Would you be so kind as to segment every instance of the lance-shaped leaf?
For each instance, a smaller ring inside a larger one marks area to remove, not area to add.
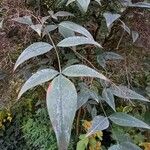
[[[112,52],[105,52],[97,56],[97,60],[100,65],[104,68],[106,67],[106,64],[108,60],[115,60],[113,61],[118,60],[123,60],[123,57],[120,55],[116,53]]]
[[[57,139],[58,146],[59,150],[67,150],[68,145],[69,143],[71,131],[72,124],[74,119],[77,106],[77,93],[73,83],[65,77],[62,75],[60,75],[54,79],[53,80],[48,89],[47,94],[47,106],[49,115],[55,132]]]
[[[90,0],[77,0],[77,3],[80,8],[85,12],[87,12],[88,7],[90,3]]]
[[[111,146],[108,150],[123,150],[121,146],[118,144],[116,145]]]
[[[133,43],[135,43],[139,36],[139,33],[135,31],[132,31],[132,37]]]
[[[67,6],[72,3],[76,1],[74,0],[68,0],[66,4],[66,6]]]
[[[143,150],[141,148],[134,144],[130,142],[125,142],[115,145],[111,146],[108,150]]]
[[[68,21],[64,21],[62,22],[58,25],[68,29],[68,30],[72,30],[71,31],[79,33],[89,38],[93,39],[93,38],[89,31],[87,30],[83,27],[75,23]]]
[[[108,79],[104,76],[104,75],[89,67],[85,65],[73,65],[71,66],[70,66],[64,69],[62,73],[67,76],[70,77],[84,77],[82,76],[87,77],[94,77],[105,80],[110,80]]]
[[[49,44],[44,42],[37,42],[32,44],[23,51],[17,60],[15,65],[14,70],[21,64],[25,61],[31,58],[45,53],[49,51],[54,47]]]
[[[123,5],[126,6],[126,7],[131,5],[132,4],[131,0],[120,0]]]
[[[112,52],[106,52],[102,53],[102,56],[106,61],[111,60],[122,60],[124,58],[122,56],[116,53]]]
[[[53,15],[55,15],[55,17],[61,17],[74,16],[72,13],[65,11],[59,11]]]
[[[89,44],[97,46],[101,48],[103,47],[98,43],[92,39],[86,37],[80,36],[72,36],[74,37],[70,37],[63,39],[65,40],[60,41],[57,46],[62,47],[70,47],[80,45]]]
[[[150,126],[145,123],[142,121],[134,117],[124,113],[120,112],[120,113],[118,112],[116,113],[115,113],[109,116],[110,120],[114,123],[121,126],[134,127],[143,128],[150,129]]]
[[[60,17],[63,17],[74,16],[72,13],[65,11],[58,11],[58,12],[54,14],[54,11],[48,11],[52,18],[57,20],[59,16]]]
[[[40,20],[41,24],[43,25],[50,17],[50,15],[48,16],[42,17]]]
[[[149,100],[144,97],[143,96],[139,94],[134,91],[133,91],[125,86],[111,86],[110,89],[112,93],[116,96],[126,99],[133,99],[138,100],[145,101],[149,102]]]
[[[12,19],[13,20],[20,23],[28,25],[33,25],[32,21],[31,16],[22,16],[24,17],[20,17]]]
[[[102,93],[102,96],[109,106],[115,111],[116,111],[115,106],[115,102],[114,95],[110,92],[112,91],[108,89],[104,89]]]
[[[107,27],[110,28],[110,27],[114,21],[116,21],[120,16],[120,14],[113,14],[109,12],[105,13],[103,15],[106,21]]]
[[[42,27],[43,29],[42,24],[35,24],[37,25],[32,25],[30,26],[34,31],[38,33],[39,36],[41,36],[42,29]]]
[[[89,93],[86,92],[82,90],[78,95],[77,104],[77,109],[78,109],[84,105],[89,99],[90,97]]]
[[[19,99],[23,93],[24,93],[28,90],[36,86],[46,82],[52,79],[57,75],[60,73],[55,70],[51,69],[44,69],[42,70],[41,70],[32,75],[25,83],[22,87],[19,93],[18,98]]]
[[[69,37],[75,36],[75,33],[71,30],[68,29],[68,28],[61,26],[59,26],[59,32],[64,38],[68,38]]]
[[[78,95],[77,105],[77,109],[78,109],[84,105],[89,99],[93,99],[94,100],[98,103],[99,103],[99,99],[100,99],[95,91],[94,91],[90,89],[88,89],[88,88],[83,86],[81,90]]]
[[[144,2],[140,2],[136,3],[133,4],[131,3],[128,5],[131,7],[133,7],[146,8],[150,9],[148,8],[150,8],[150,3]]]
[[[134,144],[130,142],[124,142],[120,144],[122,148],[122,150],[131,150],[129,149],[134,150],[143,150],[141,148]]]
[[[56,25],[48,25],[44,28],[43,33],[43,37],[50,32],[56,29],[57,29],[58,26]]]
[[[94,117],[94,118],[92,122],[92,126],[88,131],[86,136],[89,136],[99,131],[101,131],[107,129],[109,126],[109,121],[107,117],[101,116],[98,116]]]

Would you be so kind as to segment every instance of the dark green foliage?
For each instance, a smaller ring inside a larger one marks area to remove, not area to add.
[[[49,150],[57,150],[57,146],[55,137],[54,133],[52,129],[52,127],[50,127],[48,115],[46,109],[42,108],[43,109],[40,109],[31,117],[24,118],[24,122],[22,128],[23,134],[24,132],[24,138],[26,139],[27,143],[32,150],[34,149]]]

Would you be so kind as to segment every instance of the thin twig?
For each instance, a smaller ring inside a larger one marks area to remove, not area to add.
[[[80,108],[77,114],[77,118],[76,127],[76,136],[80,135],[79,134],[79,125],[81,112],[82,108]]]
[[[61,74],[61,66],[60,59],[57,48],[56,47],[53,40],[50,35],[48,32],[48,34],[49,38],[55,51],[57,56],[59,69],[59,70]]]

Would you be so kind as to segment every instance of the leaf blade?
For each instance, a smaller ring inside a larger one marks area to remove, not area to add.
[[[109,126],[109,121],[107,117],[101,116],[98,116],[94,117],[94,118],[92,122],[92,126],[88,131],[86,137],[87,137],[99,131],[101,131],[107,129]]]
[[[118,14],[113,14],[109,12],[107,12],[103,14],[104,17],[106,21],[107,27],[110,28],[110,26],[122,15]]]
[[[118,113],[115,113],[109,116],[109,119],[114,123],[121,126],[134,127],[149,129],[150,129],[150,126],[145,123],[142,121],[134,117],[127,114],[120,112],[116,112]]]
[[[102,96],[108,105],[115,111],[116,111],[115,106],[115,101],[114,96],[109,89],[104,89],[102,93]]]
[[[20,17],[12,19],[12,20],[17,22],[20,23],[28,25],[33,25],[32,21],[31,16],[22,16],[24,17]]]
[[[77,0],[78,5],[81,7],[84,12],[87,12],[88,7],[90,3],[90,0]]]
[[[42,70],[41,70],[32,75],[25,83],[22,87],[19,93],[18,98],[19,99],[23,94],[24,93],[28,90],[36,86],[46,82],[52,79],[60,73],[55,70],[51,69],[44,69]]]
[[[60,23],[59,26],[61,26],[70,30],[74,32],[80,33],[81,34],[89,38],[93,39],[93,37],[90,32],[80,25],[77,24],[73,22],[68,21],[64,21]]]
[[[85,65],[73,65],[68,67],[62,71],[63,74],[70,77],[83,77],[81,76],[90,77],[94,77],[99,78],[105,80],[110,80],[108,79],[102,74],[89,67]]]
[[[93,40],[92,39],[81,36],[71,36],[73,37],[69,37],[64,39],[57,44],[58,47],[71,47],[81,45],[87,44],[91,44],[99,47],[102,48],[102,46],[100,44]]]
[[[44,42],[37,42],[35,43],[34,43],[27,47],[21,54],[17,60],[15,64],[14,70],[16,70],[17,67],[24,62],[29,59],[33,57],[41,55],[49,51],[54,47],[49,44]]]
[[[133,91],[125,86],[120,86],[122,85],[118,86],[112,86],[109,88],[114,95],[122,98],[129,99],[133,99],[137,100],[135,99],[148,102],[150,101],[144,97],[143,96],[139,94],[134,91]]]
[[[54,79],[51,84],[47,92],[47,106],[49,115],[55,132],[57,138],[58,148],[61,150],[66,150],[68,146],[70,138],[72,124],[74,119],[77,105],[77,93],[73,83],[65,77],[62,75],[60,75]]]

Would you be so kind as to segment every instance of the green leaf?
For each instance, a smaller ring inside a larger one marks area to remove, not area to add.
[[[22,87],[19,93],[18,98],[19,99],[23,93],[24,93],[28,90],[36,86],[46,82],[52,79],[57,75],[60,73],[55,70],[51,69],[44,69],[42,70],[41,70],[32,75],[25,83]]]
[[[87,37],[88,38],[94,39],[93,38],[89,31],[87,30],[83,27],[73,22],[68,21],[64,21],[60,23],[59,26],[62,27],[67,28],[67,29],[72,31],[75,32],[79,33]]]
[[[22,16],[24,17],[20,17],[12,19],[13,20],[20,23],[28,25],[33,25],[32,21],[31,16]]]
[[[59,11],[53,15],[56,17],[63,17],[74,16],[72,13],[65,11]]]
[[[143,150],[141,148],[132,143],[128,142],[123,142],[123,143],[111,146],[108,150]]]
[[[47,91],[47,106],[49,115],[55,132],[57,139],[58,146],[59,150],[67,150],[68,145],[69,143],[71,131],[72,124],[74,119],[77,106],[77,93],[73,83],[65,77],[62,75],[60,75],[54,79],[53,80],[49,87]]]
[[[134,91],[133,91],[125,86],[112,86],[109,88],[114,95],[125,99],[133,99],[138,100],[145,101],[149,102],[149,100],[145,98],[141,95],[137,93]]]
[[[101,48],[103,47],[98,43],[96,42],[92,39],[81,36],[72,36],[74,37],[70,37],[66,38],[60,42],[59,42],[57,46],[60,47],[70,47],[80,45],[89,44],[97,46]]]
[[[82,76],[87,77],[93,77],[105,80],[108,80],[109,81],[109,79],[107,79],[104,75],[89,67],[85,65],[73,65],[68,67],[62,71],[63,74],[69,77],[84,77]]]
[[[120,144],[122,148],[122,150],[143,150],[141,148],[134,144],[130,142],[124,142]]]
[[[132,4],[131,0],[121,0],[121,3],[125,6],[127,7],[128,6]]]
[[[97,116],[97,110],[95,106],[94,106],[91,111],[91,115],[93,119],[94,118]]]
[[[106,12],[108,13],[104,13],[103,15],[106,21],[107,27],[110,28],[110,26],[122,15],[118,14],[113,14],[110,12]]]
[[[123,57],[120,55],[116,53],[112,52],[105,52],[97,56],[97,61],[104,69],[106,66],[106,64],[108,60],[115,60],[113,61],[118,60],[123,60]]]
[[[150,9],[148,8],[150,8],[150,3],[144,2],[140,2],[132,4],[131,4],[128,6],[133,7],[146,8]]]
[[[99,102],[99,98],[97,94],[97,93],[90,89],[84,86],[83,85],[78,95],[77,108],[78,109],[86,103],[89,99],[93,99],[94,100],[98,103]]]
[[[102,96],[109,106],[115,111],[116,111],[115,106],[115,101],[114,96],[109,89],[104,88],[103,93],[102,91]]]
[[[50,32],[56,29],[57,29],[58,26],[56,25],[47,25],[44,29],[43,33],[43,37]]]
[[[92,126],[88,131],[86,137],[96,133],[96,132],[104,130],[108,128],[109,126],[109,121],[107,117],[101,116],[98,116],[94,117],[94,118],[92,122]]]
[[[139,33],[135,31],[132,31],[132,37],[133,43],[135,43],[139,36]]]
[[[75,33],[71,30],[68,29],[68,28],[61,26],[59,26],[59,32],[64,38],[68,38],[69,37],[75,36]]]
[[[25,61],[31,58],[45,53],[49,51],[54,47],[49,44],[44,42],[37,42],[32,44],[23,51],[17,60],[14,68],[15,71],[17,67]]]
[[[87,12],[88,7],[90,3],[90,0],[77,0],[77,2],[79,6],[80,8],[81,6],[81,9],[85,12]]]
[[[127,133],[126,132],[124,129],[117,126],[114,128],[113,127],[112,133],[112,137],[116,142],[117,140],[117,143],[127,142],[131,142],[132,141],[130,135]]]
[[[115,113],[109,116],[109,119],[114,123],[121,126],[134,127],[143,128],[150,129],[150,126],[145,123],[142,121],[138,119],[134,118],[134,117],[124,113],[120,112],[120,113],[118,112],[116,113]]]
[[[68,0],[66,4],[66,6],[67,6],[72,3],[76,1],[74,0]]]
[[[39,36],[41,36],[42,28],[43,28],[41,24],[35,24],[37,25],[32,25],[30,26],[34,31],[38,33]]]
[[[77,143],[77,147],[76,150],[85,150],[87,147],[89,140],[89,139],[85,137],[83,138]]]
[[[106,63],[107,63],[105,59],[104,60],[103,56],[99,55],[98,54],[97,59],[98,64],[104,68],[106,67]]]
[[[54,11],[48,11],[52,18],[58,20],[58,17],[62,17],[75,16],[71,13],[66,11],[58,11],[58,12],[54,14]]]
[[[105,52],[101,54],[102,56],[106,61],[111,60],[123,60],[123,57],[120,55],[116,53],[112,52]]]
[[[50,18],[50,14],[49,16],[42,17],[40,20],[40,21],[43,26],[44,23],[48,23],[46,21]]]
[[[77,105],[77,109],[78,109],[84,105],[89,99],[90,97],[89,93],[85,92],[87,91],[82,90],[78,95]]]
[[[123,150],[121,146],[118,144],[119,145],[114,145],[109,148],[108,150]]]

